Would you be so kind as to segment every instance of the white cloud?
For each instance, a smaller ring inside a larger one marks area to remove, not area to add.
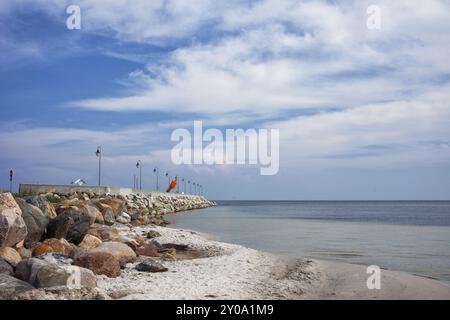
[[[212,26],[212,30],[232,32],[205,42],[181,47],[171,53],[162,65],[148,64],[148,70],[141,70],[141,87],[129,95],[121,97],[105,97],[71,102],[75,106],[89,109],[109,111],[161,111],[186,113],[221,114],[236,112],[243,114],[268,114],[314,108],[346,108],[381,101],[413,98],[433,88],[440,77],[449,77],[450,67],[446,62],[450,48],[446,36],[450,30],[450,23],[446,16],[450,11],[450,6],[447,2],[435,0],[426,5],[418,1],[398,1],[394,3],[381,0],[383,27],[381,31],[368,30],[365,23],[368,1],[331,3],[306,1],[259,1],[252,5],[230,6],[216,5],[212,11],[213,4],[203,1],[198,7],[206,8],[205,14],[190,7],[184,13],[191,18],[182,18],[172,25],[182,27],[185,21],[195,21],[190,28],[182,28],[184,33],[173,32],[173,35],[183,37],[195,36],[202,22],[202,17],[214,16],[218,22]],[[153,16],[145,18],[132,12],[142,9],[139,5],[127,8],[115,15],[107,2],[99,2],[98,6],[106,6],[90,13],[106,12],[104,18],[100,13],[102,24],[124,34],[134,33],[138,35],[142,24],[154,22]],[[165,23],[157,23],[152,27],[157,29],[158,36],[170,38],[172,33],[164,28]],[[136,30],[128,28],[121,22],[125,19],[136,22]],[[174,1],[172,10],[177,13],[182,11]],[[146,41],[135,37],[128,40]],[[149,11],[156,14],[153,7]]]
[[[310,116],[298,117],[285,121],[271,123],[270,127],[279,128],[281,136],[281,142],[283,165],[289,167],[327,168],[331,167],[364,168],[405,168],[423,165],[428,166],[450,164],[450,86],[446,86],[444,91],[431,92],[412,100],[399,101],[361,106],[338,112],[326,113]]]

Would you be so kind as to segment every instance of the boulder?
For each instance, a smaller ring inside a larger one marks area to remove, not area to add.
[[[33,248],[32,253],[32,257],[39,256],[47,253],[51,253],[54,252],[54,251],[52,247],[46,244],[39,244]]]
[[[0,247],[4,247],[13,246],[21,242],[26,239],[27,233],[27,228],[25,223],[22,217],[22,212],[19,206],[13,197],[10,193],[0,193]]]
[[[88,234],[86,234],[83,240],[79,245],[79,248],[86,250],[95,248],[95,247],[99,246],[102,242],[100,239],[92,235]]]
[[[17,215],[21,216],[22,212],[15,199],[12,195],[11,193],[0,193],[0,211],[10,209],[14,213]]]
[[[100,211],[103,219],[103,223],[107,225],[113,225],[115,222],[115,216],[113,211],[111,207],[107,205],[100,202],[93,202],[98,210]]]
[[[93,249],[89,250],[89,252],[104,252],[109,253],[116,257],[119,261],[121,266],[123,266],[127,263],[135,261],[136,256],[135,252],[131,248],[125,244],[117,242],[103,242],[101,245]]]
[[[164,272],[168,270],[167,268],[160,263],[151,259],[148,259],[136,265],[135,269],[138,271],[143,272]]]
[[[89,218],[84,215],[80,212],[76,210],[71,207],[65,210],[58,215],[55,219],[51,220],[47,228],[46,238],[64,238],[68,241],[72,243],[79,244],[87,233],[90,227],[90,222]]]
[[[25,200],[18,198],[16,200],[22,212],[22,217],[27,227],[28,232],[24,244],[25,247],[29,248],[35,243],[40,241],[42,237],[46,230],[49,220],[39,208],[26,202]]]
[[[95,224],[89,229],[88,234],[92,235],[102,240],[103,241],[114,241],[119,242],[123,241],[123,237],[122,237],[117,229],[113,227],[109,226]]]
[[[34,289],[30,284],[21,280],[15,278],[5,273],[0,273],[0,300],[11,300],[15,295]]]
[[[49,219],[54,219],[57,215],[54,206],[48,201],[46,197],[42,196],[30,196],[25,198],[25,201],[30,204],[39,208],[45,216]]]
[[[58,209],[59,213],[71,209],[80,212],[88,218],[91,225],[94,223],[104,223],[104,219],[102,214],[94,204],[89,201],[74,199],[76,200],[65,200],[62,204]]]
[[[69,283],[69,279],[70,275],[66,270],[54,264],[46,264],[37,271],[35,280],[34,284],[37,288],[50,287],[61,286],[65,286]]]
[[[48,253],[59,253],[65,256],[69,256],[71,251],[75,249],[76,247],[75,245],[70,243],[66,240],[62,238],[61,239],[51,238],[50,239],[46,239],[43,243],[39,244],[33,248],[32,255],[33,257]]]
[[[121,272],[120,267],[120,263],[119,259],[110,253],[104,252],[85,252],[77,255],[75,259],[74,264],[81,267],[86,268],[92,271],[96,274],[103,275],[110,277],[119,277]]]
[[[15,266],[19,263],[22,259],[19,253],[14,249],[10,247],[0,247],[0,258],[1,258],[10,264],[10,265]]]
[[[113,212],[115,217],[121,216],[122,212],[126,211],[126,202],[116,197],[106,197],[108,198],[99,199],[98,202],[104,204],[108,206],[112,209]]]
[[[62,286],[71,287],[96,287],[96,278],[92,271],[77,266],[67,265],[63,263],[58,264],[50,261],[50,262],[43,259],[31,258],[32,259],[25,260],[19,263],[16,268],[16,277],[31,284],[37,288]]]
[[[13,274],[14,276],[14,270],[12,266],[7,261],[2,258],[0,258],[0,274],[7,274],[12,276]]]
[[[40,259],[35,258],[31,258],[27,260],[22,260],[21,262],[17,264],[15,271],[15,277],[16,277],[33,285],[34,284],[36,279],[36,275],[40,268],[45,265],[48,265],[49,263]]]
[[[158,251],[156,246],[150,243],[148,243],[141,246],[138,249],[137,247],[136,253],[141,256],[155,257],[158,256]]]
[[[131,222],[131,216],[125,212],[121,213],[116,219],[116,221],[123,224],[127,224]]]
[[[65,256],[69,256],[70,252],[76,248],[75,244],[70,243],[66,240],[62,238],[61,239],[49,238],[51,239],[47,239],[42,243],[49,246],[53,249],[53,252],[59,253]]]
[[[100,212],[95,206],[88,203],[78,206],[78,208],[87,218],[88,216],[91,225],[97,221],[98,215],[103,219],[103,217]]]

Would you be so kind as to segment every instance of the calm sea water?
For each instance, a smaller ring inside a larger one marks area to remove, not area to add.
[[[450,201],[227,201],[212,208],[167,216],[173,227],[190,229],[211,234],[221,241],[229,242],[286,256],[295,257],[301,256],[367,265],[374,264],[387,269],[405,271],[450,282]]]

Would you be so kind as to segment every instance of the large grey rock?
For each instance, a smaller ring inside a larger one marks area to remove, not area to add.
[[[25,223],[22,217],[22,212],[19,206],[12,195],[9,193],[0,193],[0,247],[4,247],[13,246],[17,244],[25,239],[27,235],[27,228]]]
[[[49,220],[39,208],[26,202],[25,200],[21,199],[16,199],[17,202],[22,212],[22,217],[27,227],[28,232],[24,242],[24,246],[28,248],[32,247],[36,243],[40,241],[42,237],[46,230]]]
[[[16,277],[31,284],[37,288],[54,287],[58,286],[75,287],[96,287],[96,278],[93,272],[90,270],[76,266],[68,265],[64,263],[56,263],[37,258],[33,258],[19,263],[16,268]]]
[[[51,220],[49,224],[48,223],[46,238],[64,238],[68,241],[75,244],[79,244],[87,233],[90,227],[90,222],[89,218],[84,215],[80,212],[74,209],[68,208],[68,209],[59,214],[55,219]]]
[[[0,258],[0,274],[7,274],[12,276],[14,274],[14,270],[12,266],[7,261],[2,258]]]
[[[25,198],[26,202],[39,208],[42,212],[48,219],[52,219],[56,217],[57,215],[54,206],[43,196],[30,196]]]
[[[9,300],[13,298],[17,294],[25,292],[34,289],[30,284],[21,280],[15,278],[7,274],[0,274],[0,300]]]

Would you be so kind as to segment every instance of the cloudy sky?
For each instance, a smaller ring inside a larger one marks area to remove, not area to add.
[[[157,165],[162,173],[177,174],[203,184],[209,198],[219,199],[450,199],[450,2],[445,0],[347,1],[312,1],[286,0],[232,1],[194,0],[187,1],[107,0],[20,0],[0,2],[0,174],[0,188],[8,189],[8,171],[15,169],[15,185],[20,182],[67,183],[80,177],[92,184],[96,183],[97,169],[96,146],[103,146],[103,182],[110,185],[132,186],[136,160],[143,160],[143,185],[147,190],[155,186],[153,167]],[[207,128],[275,128],[280,130],[280,170],[276,176],[261,176],[258,166],[207,165],[173,165],[170,156],[172,131],[178,127],[192,130],[193,120],[202,120]],[[68,30],[66,9],[71,3],[81,7],[81,30]],[[367,7],[375,3],[381,10],[381,30],[367,29]]]

